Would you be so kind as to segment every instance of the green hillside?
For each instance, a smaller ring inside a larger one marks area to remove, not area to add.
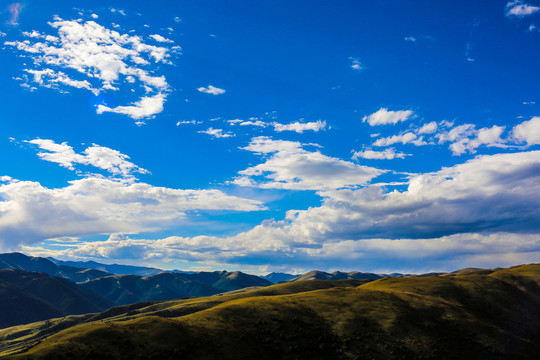
[[[507,269],[465,271],[439,276],[336,281],[320,280],[301,281],[207,297],[155,303],[137,304],[111,309],[101,314],[75,316],[0,330],[0,352],[10,359],[281,359],[537,359],[540,352],[540,265],[525,265]]]

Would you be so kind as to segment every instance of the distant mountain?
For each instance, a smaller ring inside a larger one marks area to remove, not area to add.
[[[269,274],[268,274],[262,277],[274,283],[278,283],[284,281],[290,280],[299,276],[300,275],[294,275],[286,273],[273,272]]]
[[[387,277],[376,280],[316,280],[290,282],[254,290],[234,292],[211,297],[132,305],[115,308],[101,314],[59,319],[0,331],[0,355],[16,360],[63,359],[200,359],[485,359],[490,360],[513,359],[537,359],[540,349],[540,263],[503,269],[480,270],[472,269],[450,275],[417,277]]]
[[[267,280],[253,275],[236,272],[201,272],[192,274],[170,273],[162,273],[150,276],[126,275],[117,275],[105,277],[86,282],[82,286],[105,297],[118,305],[124,305],[139,302],[169,300],[197,296],[209,296],[223,292],[236,290],[248,287],[259,286],[267,286],[273,284]]]
[[[57,265],[61,265],[73,267],[77,268],[94,269],[113,274],[125,275],[130,274],[135,275],[148,276],[155,275],[160,273],[167,272],[164,270],[155,268],[125,265],[113,264],[104,264],[92,261],[87,261],[83,262],[77,261],[65,261],[59,260],[49,257],[48,260],[49,260]]]
[[[288,280],[290,282],[296,281],[313,280],[315,279],[320,280],[333,280],[356,279],[370,279],[374,280],[379,279],[384,277],[386,275],[381,275],[373,273],[355,272],[348,272],[348,273],[336,271],[332,273],[323,272],[323,271],[314,270]]]
[[[98,270],[81,269],[81,268],[62,265],[59,266],[50,260],[45,258],[28,256],[21,253],[5,253],[0,255],[0,268],[9,269],[15,269],[45,273],[49,275],[62,277],[77,283],[83,282],[95,279],[100,277],[113,275],[110,273]]]
[[[100,312],[112,307],[114,303],[95,293],[62,278],[51,276],[41,272],[33,272],[15,269],[1,269],[0,274],[0,327],[4,327],[56,317],[77,314]]]

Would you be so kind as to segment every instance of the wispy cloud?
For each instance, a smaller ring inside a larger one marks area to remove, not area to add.
[[[229,132],[224,132],[224,130],[222,129],[215,129],[211,127],[206,130],[202,130],[197,132],[207,134],[213,137],[218,138],[228,138],[236,136],[233,133]]]
[[[13,3],[9,5],[8,5],[7,9],[10,15],[10,20],[9,18],[8,24],[12,25],[14,26],[19,25],[19,17],[21,12],[23,8],[23,4],[16,2],[18,3]]]
[[[119,175],[125,178],[133,179],[133,173],[148,174],[148,171],[128,161],[129,156],[123,154],[116,150],[94,144],[86,149],[81,153],[76,153],[73,148],[64,142],[59,144],[49,139],[36,139],[25,142],[38,146],[42,151],[37,154],[41,159],[56,163],[71,170],[75,170],[75,164],[88,165],[105,170],[114,175]]]
[[[351,68],[356,70],[360,70],[364,69],[364,67],[361,62],[359,58],[351,57],[349,57],[349,59],[351,62]]]
[[[376,151],[371,149],[355,152],[353,152],[352,158],[356,160],[360,158],[367,159],[376,159],[380,160],[384,159],[388,160],[397,159],[402,159],[406,157],[411,155],[410,154],[400,153],[401,152],[396,152],[394,148],[389,148],[382,151]]]

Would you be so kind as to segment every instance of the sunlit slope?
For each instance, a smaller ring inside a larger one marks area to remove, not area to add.
[[[272,359],[405,359],[409,358],[440,359],[480,359],[537,358],[540,348],[540,265],[528,265],[513,268],[488,271],[474,271],[446,276],[403,278],[388,278],[355,284],[350,280],[340,282],[316,280],[277,285],[258,290],[226,295],[159,303],[118,313],[56,333],[21,354],[11,357],[17,359],[169,359],[239,359],[243,358]],[[10,336],[8,328],[0,337]],[[11,332],[12,339],[18,336]]]

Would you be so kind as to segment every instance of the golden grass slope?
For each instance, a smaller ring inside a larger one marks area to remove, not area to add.
[[[196,298],[115,308],[104,313],[49,321],[49,327],[66,327],[61,331],[49,331],[42,322],[0,331],[0,351],[10,359],[392,359],[536,359],[540,351],[540,265],[525,265],[508,269],[474,270],[442,276],[379,279],[371,282],[355,280],[333,281],[316,280],[277,285],[254,290],[204,298]]]

